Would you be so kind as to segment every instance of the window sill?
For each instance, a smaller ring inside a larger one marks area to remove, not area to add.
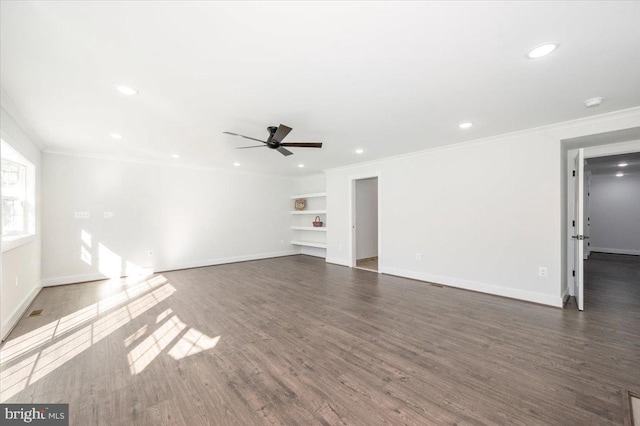
[[[8,236],[2,238],[2,253],[9,251],[26,244],[36,241],[36,234],[30,234],[28,235]]]

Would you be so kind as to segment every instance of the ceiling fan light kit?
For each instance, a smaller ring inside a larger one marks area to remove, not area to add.
[[[243,147],[239,147],[236,149],[245,149],[263,147],[267,147],[276,150],[286,157],[294,153],[284,147],[313,148],[322,148],[322,143],[318,142],[292,142],[286,143],[281,141],[291,132],[292,128],[281,124],[278,126],[269,126],[267,129],[269,133],[269,137],[266,141],[231,132],[224,132],[222,133],[243,138],[263,143],[263,145],[258,145]]]

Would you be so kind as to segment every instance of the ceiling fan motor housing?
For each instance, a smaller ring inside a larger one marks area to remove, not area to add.
[[[280,145],[278,141],[275,141],[272,139],[276,132],[278,128],[277,126],[268,126],[267,129],[269,133],[269,137],[266,142],[268,147],[273,149],[277,149]]]

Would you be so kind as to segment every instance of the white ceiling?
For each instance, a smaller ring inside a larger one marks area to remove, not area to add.
[[[625,175],[631,175],[640,174],[640,152],[624,154],[590,158],[587,159],[585,169],[591,171],[592,175],[597,176],[603,176],[608,175],[613,176],[620,172],[621,172]],[[618,164],[626,162],[627,166],[621,167]]]
[[[1,6],[0,84],[33,129],[34,137],[49,150],[86,153],[220,167],[239,161],[242,169],[296,176],[353,163],[619,110],[640,105],[640,2],[315,2],[2,2]],[[246,146],[243,140],[221,134],[225,130],[265,139],[267,126],[283,123],[294,128],[286,141],[323,141],[323,150],[293,148],[295,155],[287,157],[266,149],[234,150],[235,146]],[[529,49],[550,39],[561,43],[559,50],[536,61],[524,58]],[[115,83],[127,84],[141,92],[135,97],[123,97],[112,88]],[[601,106],[587,110],[582,101],[599,95],[606,98]],[[469,120],[475,124],[470,130],[459,130],[458,123]],[[123,134],[121,141],[108,137],[111,131]],[[354,148],[364,148],[364,155],[354,155]],[[176,161],[169,157],[175,152],[182,156]]]

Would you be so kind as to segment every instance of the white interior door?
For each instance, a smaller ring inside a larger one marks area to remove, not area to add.
[[[581,312],[584,308],[584,276],[583,271],[584,231],[584,149],[579,149],[575,159],[575,176],[574,180],[575,188],[575,203],[574,218],[575,222],[574,233],[572,237],[574,244],[574,269],[575,273],[574,288],[574,292],[577,303],[577,307]]]

